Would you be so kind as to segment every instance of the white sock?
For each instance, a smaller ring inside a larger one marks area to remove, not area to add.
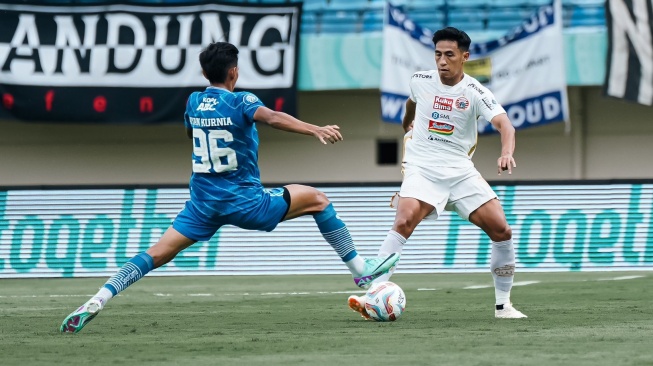
[[[494,281],[496,305],[502,305],[510,303],[510,292],[513,284],[515,265],[515,257],[512,239],[510,239],[505,241],[492,243],[491,258],[491,270]]]
[[[353,276],[359,276],[363,273],[365,266],[365,262],[363,258],[359,255],[357,254],[355,257],[345,263],[345,264],[349,269]]]
[[[510,291],[503,291],[495,288],[495,298],[496,300],[495,305],[502,305],[510,303]]]
[[[93,298],[97,298],[101,300],[103,307],[113,296],[113,295],[111,291],[105,287],[101,287],[97,294],[93,296]]]
[[[378,253],[378,257],[384,257],[392,253],[401,253],[405,244],[407,240],[400,234],[395,231],[390,230],[387,235]],[[387,273],[382,275],[375,280],[375,282],[383,282],[388,281],[393,274],[396,269],[396,265],[392,270]]]

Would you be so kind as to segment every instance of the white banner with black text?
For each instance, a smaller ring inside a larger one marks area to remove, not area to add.
[[[608,48],[606,74],[604,85],[604,95],[619,98],[645,105],[653,106],[653,5],[651,1],[641,0],[626,1],[622,0],[607,0],[606,5],[606,20],[608,31]]]
[[[0,118],[21,120],[69,122],[150,123],[182,121],[186,99],[190,93],[208,86],[208,81],[203,78],[197,55],[211,42],[227,41],[239,47],[239,76],[237,87],[257,94],[269,108],[295,114],[296,75],[301,13],[301,4],[256,5],[238,4],[131,5],[125,4],[81,5],[0,4]]]

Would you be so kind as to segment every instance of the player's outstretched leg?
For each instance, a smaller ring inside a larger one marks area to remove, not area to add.
[[[368,288],[372,281],[380,276],[389,272],[396,264],[400,256],[398,253],[391,253],[385,256],[378,258],[362,258],[357,252],[351,236],[346,225],[337,214],[332,204],[327,201],[326,207],[320,212],[312,214],[321,233],[325,239],[334,249],[351,272],[356,285],[363,288]]]
[[[124,264],[122,268],[104,284],[97,294],[65,318],[60,327],[60,331],[66,333],[77,333],[93,319],[95,318],[109,300],[118,293],[141,278],[155,267],[151,256],[145,252],[137,255]]]
[[[515,266],[515,261],[514,246],[511,238],[504,241],[492,243],[491,260],[491,268],[494,281],[496,302],[495,303],[495,318],[527,318],[527,316],[513,307],[510,301],[510,294],[513,283]]]

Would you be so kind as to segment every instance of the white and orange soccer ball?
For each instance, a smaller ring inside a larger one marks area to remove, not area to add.
[[[406,307],[406,297],[403,291],[396,283],[386,282],[374,283],[364,296],[365,304],[365,309],[372,319],[380,322],[395,321],[401,317]]]

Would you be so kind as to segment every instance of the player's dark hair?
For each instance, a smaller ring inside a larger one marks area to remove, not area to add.
[[[446,27],[435,32],[432,39],[434,46],[440,41],[444,40],[449,41],[456,41],[459,49],[464,52],[468,52],[471,42],[470,37],[463,31],[453,27]]]
[[[211,84],[218,83],[225,83],[228,71],[232,67],[238,66],[238,54],[239,52],[236,46],[226,42],[216,42],[208,45],[199,55],[199,60],[202,68],[208,79]]]

